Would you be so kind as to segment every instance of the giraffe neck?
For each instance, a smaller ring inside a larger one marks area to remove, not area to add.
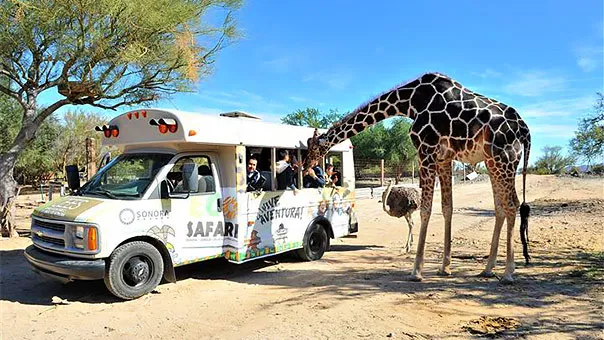
[[[367,128],[387,118],[401,116],[415,120],[418,113],[427,109],[441,110],[445,108],[435,108],[444,102],[444,95],[453,100],[464,100],[460,92],[464,91],[469,92],[463,86],[447,76],[439,73],[426,73],[419,77],[382,94],[355,110],[333,126],[318,139],[323,141],[322,147],[328,149],[337,144],[358,134]],[[434,95],[440,93],[439,97]]]
[[[319,138],[325,141],[324,147],[330,148],[335,145],[358,134],[367,128],[376,124],[381,121],[391,117],[400,116],[415,119],[416,113],[410,105],[411,98],[415,88],[419,82],[419,78],[413,81],[397,87],[376,97],[352,112],[345,117],[339,122],[335,124]]]

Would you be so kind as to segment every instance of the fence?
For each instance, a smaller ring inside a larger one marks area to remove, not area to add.
[[[415,168],[415,161],[410,165],[412,170],[402,170],[389,164],[382,159],[354,159],[356,188],[362,188],[381,187],[392,181],[396,183],[408,183],[412,184],[417,183],[417,171]]]

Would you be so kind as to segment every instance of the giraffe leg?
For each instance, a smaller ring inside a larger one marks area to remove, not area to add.
[[[450,265],[451,259],[451,234],[452,212],[452,174],[451,162],[446,163],[439,163],[439,178],[441,186],[442,213],[444,218],[445,227],[444,240],[444,247],[443,262],[441,267],[438,272],[438,275],[445,276],[451,275]]]
[[[420,168],[420,184],[422,195],[421,206],[420,211],[421,223],[416,255],[414,263],[414,267],[409,279],[413,281],[421,281],[422,277],[421,272],[423,267],[425,244],[428,224],[431,215],[435,177],[436,173],[435,164],[423,164]]]
[[[515,269],[514,254],[514,248],[513,235],[516,215],[519,205],[519,203],[515,189],[514,173],[508,175],[504,188],[505,192],[504,210],[507,223],[507,237],[506,260],[506,265],[504,274],[501,283],[510,284],[514,282],[513,275]]]
[[[490,178],[492,187],[495,211],[495,223],[489,256],[486,267],[479,275],[482,277],[494,277],[495,275],[492,271],[495,266],[496,262],[499,242],[501,230],[505,219],[505,213],[504,215],[503,205],[502,189],[495,175],[494,169],[489,169]]]
[[[412,246],[413,238],[412,233],[413,227],[413,223],[411,213],[407,213],[405,216],[406,220],[407,220],[409,229],[408,234],[405,250],[405,251],[407,254],[410,250]]]

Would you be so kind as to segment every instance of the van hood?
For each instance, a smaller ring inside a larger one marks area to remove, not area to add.
[[[35,209],[32,214],[34,216],[65,221],[81,221],[82,219],[81,214],[90,213],[90,210],[104,202],[104,200],[80,196],[65,196],[53,200]]]

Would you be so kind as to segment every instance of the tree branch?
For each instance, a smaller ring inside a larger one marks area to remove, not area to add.
[[[63,106],[70,103],[71,102],[67,99],[63,99],[54,103],[48,107],[44,109],[38,114],[34,120],[34,123],[39,125],[40,124],[49,116],[58,109]]]
[[[11,90],[9,90],[11,89],[0,84],[0,92],[4,93],[9,96],[16,100],[25,110],[25,103],[23,100],[23,99],[18,93]]]
[[[14,76],[14,74],[10,72],[11,68],[7,67],[7,65],[3,64],[1,64],[0,74],[6,75],[9,79],[15,82],[20,87],[24,86],[23,85],[19,78]]]

